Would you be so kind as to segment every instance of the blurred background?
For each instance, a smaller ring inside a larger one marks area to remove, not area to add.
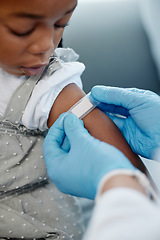
[[[70,25],[66,29],[64,33],[63,42],[64,47],[72,47],[80,56],[80,60],[85,64],[86,69],[82,77],[83,84],[85,92],[89,92],[92,87],[97,84],[124,87],[135,87],[152,90],[159,94],[160,90],[160,83],[157,68],[151,51],[150,44],[143,21],[139,1],[137,0],[79,0],[79,4],[70,21]]]

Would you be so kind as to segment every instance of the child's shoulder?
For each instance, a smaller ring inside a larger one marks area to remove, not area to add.
[[[51,57],[49,65],[45,69],[43,74],[40,79],[35,86],[33,90],[29,100],[26,107],[22,120],[23,125],[30,129],[39,129],[43,131],[47,129],[47,123],[49,114],[53,104],[61,91],[68,85],[73,83],[77,85],[78,87],[82,89],[82,85],[81,76],[85,68],[83,64],[77,61],[79,56],[71,49],[65,49],[63,48],[61,49],[57,48]]]
[[[79,58],[79,56],[73,49],[69,48],[57,48],[52,55],[52,57],[56,57],[60,59],[61,61],[66,62],[76,62]]]
[[[78,61],[79,57],[79,56],[73,49],[69,48],[57,48],[52,55],[51,55],[49,64],[45,69],[42,75],[41,79],[46,79],[51,77],[51,78],[56,76],[56,79],[58,76],[58,78],[62,76],[63,74],[63,78],[75,75],[76,74],[77,74],[81,75],[85,68],[84,64]]]

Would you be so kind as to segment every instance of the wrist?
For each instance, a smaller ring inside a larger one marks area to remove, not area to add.
[[[102,195],[105,192],[114,188],[130,188],[138,191],[142,193],[147,196],[147,192],[146,191],[139,182],[138,182],[136,177],[131,175],[121,174],[117,174],[119,175],[113,176],[108,180],[105,182],[102,188],[101,193]]]
[[[103,193],[116,188],[128,188],[136,190],[149,197],[157,198],[156,195],[155,191],[152,186],[151,183],[145,174],[144,174],[138,170],[134,169],[117,169],[107,174],[103,177],[99,183],[97,192],[96,197],[96,201],[100,198]]]

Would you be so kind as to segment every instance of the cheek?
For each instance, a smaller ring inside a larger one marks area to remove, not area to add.
[[[3,37],[0,37],[0,63],[7,64],[12,64],[18,60],[22,56],[25,51],[25,46],[23,42],[11,37],[7,37],[0,35]]]

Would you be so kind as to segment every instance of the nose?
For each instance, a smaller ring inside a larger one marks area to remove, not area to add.
[[[36,29],[34,34],[32,42],[29,47],[28,50],[31,54],[44,54],[51,53],[53,52],[55,48],[54,39],[54,31],[53,27],[41,27],[40,29]]]

